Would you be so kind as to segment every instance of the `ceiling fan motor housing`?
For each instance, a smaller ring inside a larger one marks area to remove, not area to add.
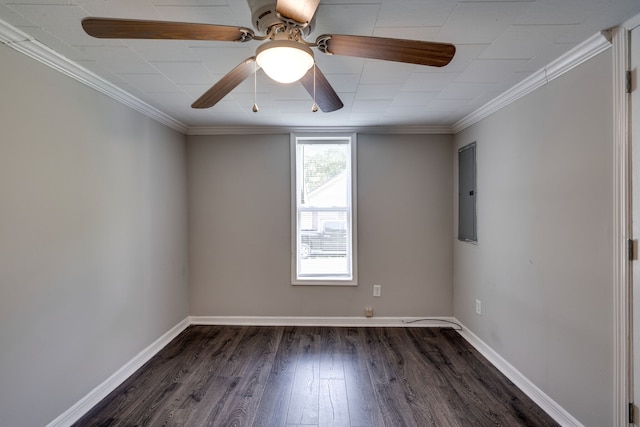
[[[254,27],[259,33],[268,34],[271,27],[275,25],[281,25],[284,23],[276,11],[276,0],[247,0],[249,7],[251,11],[252,23]],[[308,25],[300,29],[303,37],[306,37],[313,32],[313,29],[315,25],[315,16]]]

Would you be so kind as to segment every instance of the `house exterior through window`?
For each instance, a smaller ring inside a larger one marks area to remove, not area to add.
[[[291,137],[292,171],[292,283],[312,285],[356,285],[356,254],[357,250],[355,203],[356,198],[355,177],[356,139],[354,134],[303,135],[294,133]]]

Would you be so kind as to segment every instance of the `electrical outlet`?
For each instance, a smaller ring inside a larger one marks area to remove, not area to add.
[[[482,315],[481,302],[480,300],[476,299],[476,301],[475,310],[477,315]]]
[[[371,307],[365,307],[364,313],[365,311],[365,317],[369,318],[372,317],[373,317],[373,308]]]
[[[373,296],[376,297],[380,297],[381,295],[381,285],[374,285],[373,288]]]

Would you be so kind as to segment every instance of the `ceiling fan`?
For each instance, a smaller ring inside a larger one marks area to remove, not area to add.
[[[256,71],[258,65],[269,77],[282,83],[300,82],[314,99],[314,112],[317,106],[324,112],[331,112],[344,107],[342,102],[326,78],[315,64],[312,46],[326,54],[351,56],[439,67],[447,65],[454,56],[456,48],[453,44],[379,37],[347,35],[321,35],[313,42],[304,41],[314,27],[314,16],[321,0],[248,0],[254,26],[264,36],[258,36],[249,28],[222,25],[160,21],[90,17],[82,20],[82,26],[86,33],[97,38],[194,40],[246,42],[252,40],[269,40],[257,48],[256,55],[244,60],[208,90],[192,104],[192,108],[208,108],[213,106]]]

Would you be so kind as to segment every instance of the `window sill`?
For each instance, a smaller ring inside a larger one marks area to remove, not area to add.
[[[351,280],[295,280],[290,283],[294,286],[323,286],[346,287],[353,287],[358,286],[357,281]]]

